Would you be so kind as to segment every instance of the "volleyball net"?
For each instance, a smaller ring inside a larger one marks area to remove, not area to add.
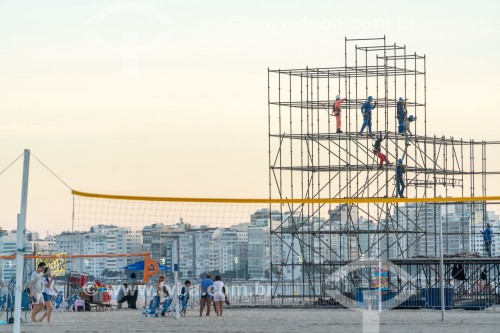
[[[482,232],[491,221],[498,221],[497,208],[500,197],[396,198],[380,197],[362,198],[258,199],[152,197],[98,194],[73,190],[73,230],[67,237],[76,239],[69,245],[73,246],[83,238],[82,249],[88,253],[99,251],[110,253],[149,251],[153,259],[168,267],[178,266],[180,276],[196,279],[211,271],[224,273],[233,278],[271,278],[274,269],[282,278],[287,270],[291,279],[294,270],[287,266],[303,265],[306,261],[321,264],[338,261],[353,261],[362,258],[399,258],[426,257],[435,258],[440,255],[440,231],[443,238],[443,250],[446,254],[471,253],[486,255]],[[98,248],[104,241],[115,247]],[[75,253],[75,249],[68,248],[67,252]],[[109,264],[105,267],[116,267]]]

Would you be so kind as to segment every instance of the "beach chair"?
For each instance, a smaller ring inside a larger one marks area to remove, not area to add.
[[[145,307],[142,312],[142,316],[145,317],[156,317],[158,316],[158,312],[160,305],[160,297],[158,296],[154,296],[152,300],[150,302],[149,307]]]
[[[57,296],[54,303],[54,312],[56,313],[60,313],[64,312],[64,308],[63,305],[64,299],[62,291],[60,291]]]
[[[30,311],[31,311],[31,301],[29,293],[29,291],[25,290],[24,290],[22,294],[21,301],[21,311],[24,312],[25,316],[25,322],[28,323],[27,313]]]
[[[15,302],[15,298],[14,294],[9,294],[11,295],[7,295],[6,302],[4,305],[7,312],[7,320],[9,324],[13,323],[14,317]],[[26,290],[22,292],[21,296],[21,312],[24,312],[25,316],[25,322],[27,323],[28,321],[27,316],[27,312],[31,310],[31,300],[28,292]],[[10,313],[10,318],[9,315],[9,311]]]
[[[174,314],[175,306],[173,303],[173,298],[171,297],[167,297],[164,302],[161,308],[161,310],[160,312],[162,316],[166,318],[168,317],[172,317]]]
[[[66,300],[66,303],[65,310],[68,311],[68,312],[73,310],[73,306],[78,297],[78,295],[76,294],[74,294]]]
[[[2,295],[4,296],[0,297],[0,319],[2,315],[6,308],[7,296],[8,295]]]

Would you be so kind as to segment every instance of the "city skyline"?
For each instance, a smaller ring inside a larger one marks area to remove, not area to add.
[[[311,222],[324,224],[323,231],[344,230],[343,234],[326,233],[317,238],[310,238],[306,235],[290,237],[288,233],[278,237],[270,233],[271,229],[270,223],[284,223],[286,229],[301,222],[302,217],[265,209],[255,211],[248,217],[247,222],[224,227],[192,226],[182,220],[172,224],[158,223],[144,226],[139,230],[108,224],[100,224],[75,232],[66,232],[48,237],[40,237],[37,233],[27,232],[26,252],[48,254],[125,254],[151,252],[151,258],[170,268],[179,263],[179,275],[184,278],[199,278],[203,273],[214,271],[234,275],[236,271],[248,278],[269,278],[271,267],[285,279],[299,278],[302,273],[302,262],[325,263],[338,260],[349,261],[381,257],[385,260],[407,258],[438,257],[439,238],[433,234],[415,239],[411,238],[399,245],[394,244],[394,236],[379,240],[375,234],[357,235],[355,231],[375,230],[375,223],[359,215],[357,210],[348,210],[337,207],[330,211],[329,219],[318,219]],[[491,224],[494,233],[500,233],[500,219],[498,214],[488,210],[484,218],[479,204],[473,210],[470,205],[440,205],[408,204],[394,210],[393,215],[405,214],[396,230],[407,228],[409,218],[423,230],[431,221],[427,218],[436,210],[443,227],[443,248],[445,256],[485,255],[482,238],[483,220]],[[84,272],[97,278],[105,278],[104,272],[116,272],[141,259],[136,257],[111,257],[105,258],[66,259],[66,271]],[[17,238],[15,231],[4,230],[0,235],[0,254],[9,255],[14,252]],[[15,270],[15,260],[2,260],[1,276],[9,279]],[[500,256],[500,240],[494,236],[492,246],[492,257]],[[347,224],[352,224],[350,231],[342,229]],[[316,249],[311,253],[308,247]],[[302,246],[297,241],[300,237]],[[302,226],[306,231],[308,226]]]

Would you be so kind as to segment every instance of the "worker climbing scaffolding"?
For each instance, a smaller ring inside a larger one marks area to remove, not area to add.
[[[392,165],[395,163],[391,163],[388,159],[386,155],[381,152],[374,149],[373,152],[379,159],[379,163],[378,170],[381,170],[383,167],[384,161],[386,165]]]
[[[384,136],[380,133],[374,143],[373,146],[374,147],[373,152],[379,159],[379,164],[378,168],[379,170],[383,168],[384,161],[387,165],[391,165],[394,163],[391,163],[388,159],[386,155],[381,152],[381,144],[383,140],[387,138],[387,134]]]
[[[396,177],[397,195],[401,198],[405,198],[404,194],[405,184],[404,179],[404,175],[406,171],[406,165],[403,164],[403,160],[399,158],[396,168]]]
[[[403,97],[400,97],[397,104],[396,117],[398,121],[398,133],[403,134],[404,134],[405,130],[405,121],[407,117],[407,110],[405,98],[404,100]]]
[[[384,137],[381,132],[377,137],[373,145],[374,149],[380,152],[381,150],[381,145],[382,141],[386,139],[388,137],[387,132]]]

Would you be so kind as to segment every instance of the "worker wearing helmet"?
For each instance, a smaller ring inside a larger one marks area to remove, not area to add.
[[[334,101],[333,106],[332,115],[335,116],[336,120],[336,126],[337,128],[336,133],[343,133],[341,129],[341,103],[342,103],[347,100],[345,98],[341,99],[340,95],[337,95],[336,98],[335,103]]]
[[[404,128],[406,133],[413,135],[410,129],[410,123],[415,121],[416,119],[417,118],[412,115],[409,116],[409,117],[405,119]]]
[[[407,112],[406,101],[401,97],[400,97],[397,103],[397,111],[396,115],[398,122],[398,133],[403,134],[404,134],[404,129],[405,121],[407,116]]]
[[[397,194],[400,198],[404,198],[404,188],[405,190],[404,174],[406,171],[406,167],[403,163],[402,159],[399,159],[396,168],[396,176]]]
[[[366,102],[363,103],[361,107],[361,111],[363,116],[363,124],[359,134],[362,134],[366,126],[367,128],[368,126],[368,131],[371,136],[372,133],[371,127],[372,121],[371,123],[372,111],[375,107],[376,108],[377,104],[376,102],[372,105],[373,96],[369,96]]]

